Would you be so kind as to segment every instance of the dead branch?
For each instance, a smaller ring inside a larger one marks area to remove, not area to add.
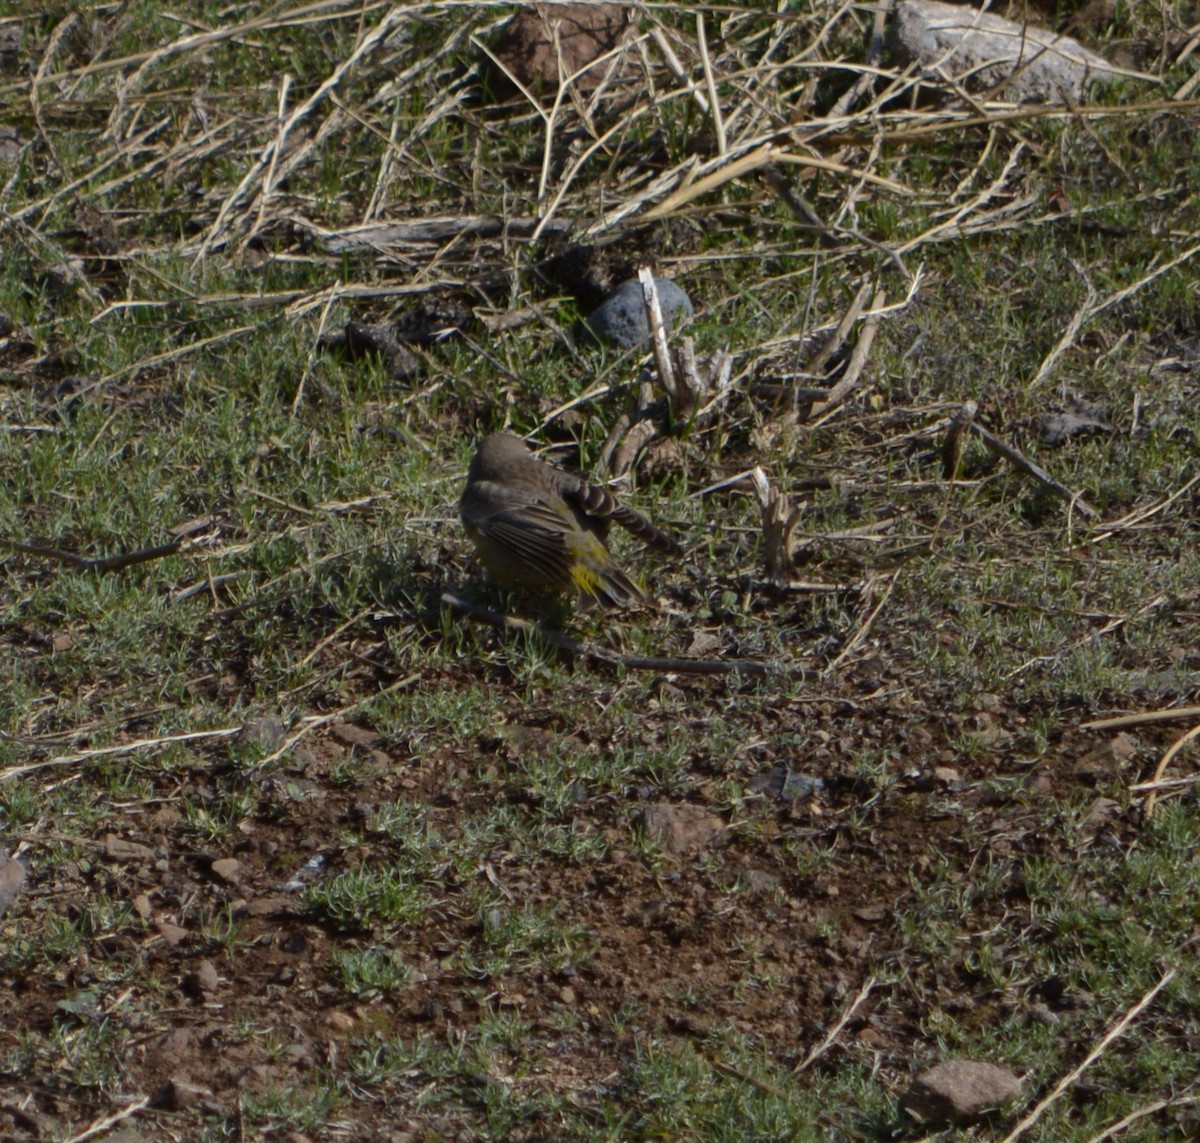
[[[886,305],[886,292],[880,288],[876,293],[870,310],[863,323],[863,327],[842,378],[828,391],[823,400],[816,402],[810,411],[810,416],[824,414],[814,427],[824,422],[855,388],[867,362],[880,322],[880,313]]]
[[[22,553],[50,558],[68,565],[75,571],[107,573],[175,554],[183,547],[186,537],[181,536],[165,544],[111,556],[88,558],[63,549],[0,538],[0,544]]]
[[[1053,478],[1048,473],[1013,446],[1008,444],[977,423],[972,422],[971,428],[980,438],[988,449],[1009,462],[1059,497],[1069,503],[1072,509],[1078,512],[1087,519],[1098,519],[1099,513],[1081,498],[1080,494]]]

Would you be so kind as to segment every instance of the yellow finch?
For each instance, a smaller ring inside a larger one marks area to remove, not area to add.
[[[619,568],[604,545],[613,520],[650,546],[676,555],[682,551],[676,541],[602,488],[536,459],[518,436],[499,432],[481,440],[469,467],[466,487],[459,504],[460,515],[480,561],[498,581],[514,586],[575,592],[586,606],[621,607],[651,602],[641,588]]]

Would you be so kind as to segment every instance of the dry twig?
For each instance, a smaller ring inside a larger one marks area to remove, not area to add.
[[[1081,498],[1080,494],[1053,478],[1043,469],[1013,446],[1008,444],[977,423],[972,422],[971,428],[990,451],[1005,459],[1060,498],[1068,502],[1072,509],[1088,519],[1097,519],[1100,514]]]
[[[1172,969],[1167,972],[1105,1035],[1080,1064],[1063,1078],[1047,1096],[1023,1119],[1013,1129],[1001,1143],[1013,1143],[1028,1131],[1054,1102],[1100,1057],[1175,976],[1176,972]]]

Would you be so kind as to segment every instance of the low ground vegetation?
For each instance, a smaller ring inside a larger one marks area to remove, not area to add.
[[[1196,10],[1185,3],[1015,5],[1134,72],[1080,107],[1012,109],[985,95],[926,90],[871,47],[874,5],[644,6],[603,84],[510,94],[495,70],[509,8],[483,4],[0,5],[0,468],[1,778],[4,841],[30,868],[0,927],[0,1109],[7,1138],[71,1139],[112,1115],[147,1139],[1195,1139],[1200,816],[1196,794],[1200,334]],[[679,560],[614,545],[659,606],[606,614],[499,592],[480,576],[455,511],[476,436],[506,425],[591,472],[620,417],[649,426],[624,496],[685,543]],[[729,351],[729,385],[686,420],[669,415],[650,356],[593,345],[575,326],[603,292],[649,265],[688,291],[697,356]],[[968,1129],[915,1124],[899,1101],[921,1068],[955,1056],[1000,1063],[1024,1078],[1018,1102]],[[770,563],[762,492],[784,511]],[[997,454],[990,436],[1040,468],[1051,484]]]

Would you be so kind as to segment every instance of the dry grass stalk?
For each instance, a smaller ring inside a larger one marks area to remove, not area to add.
[[[1048,374],[1063,352],[1073,343],[1084,324],[1108,309],[1127,300],[1163,274],[1181,265],[1200,253],[1200,244],[1196,244],[1126,287],[1113,293],[1098,303],[1090,293],[1087,301],[1072,318],[1067,329],[1027,386],[1027,391],[1035,389]]]
[[[833,1045],[842,1031],[853,1017],[855,1012],[863,1005],[876,985],[878,979],[871,975],[864,983],[853,1000],[843,1011],[834,1025],[819,1044],[811,1050],[805,1058],[793,1068],[793,1074],[798,1074],[808,1068],[825,1054]]]
[[[1099,518],[1099,513],[1076,492],[1052,477],[1043,469],[1013,446],[1005,442],[977,423],[972,422],[971,428],[989,450],[1009,462],[1060,498],[1068,502],[1072,510],[1089,520]]]
[[[1167,1109],[1188,1107],[1200,1102],[1200,1096],[1187,1096],[1156,1101],[1139,1108],[1125,1116],[1099,1134],[1092,1137],[1087,1143],[1104,1143],[1122,1133],[1125,1129],[1143,1119]],[[1193,78],[1200,79],[1200,71]]]
[[[817,427],[825,423],[856,387],[866,365],[879,326],[880,316],[886,306],[886,292],[881,288],[875,292],[871,310],[866,316],[858,339],[844,374],[825,396],[813,405],[809,415],[818,417],[812,427]]]
[[[1149,783],[1141,784],[1140,788],[1149,790],[1145,805],[1145,815],[1148,819],[1153,815],[1156,798],[1155,788],[1161,784],[1163,776],[1171,762],[1184,748],[1200,737],[1200,724],[1197,724],[1176,739],[1164,753],[1160,759],[1153,776]]]
[[[1104,530],[1090,539],[1091,543],[1098,543],[1111,538],[1122,531],[1140,526],[1148,520],[1176,502],[1200,482],[1199,473],[1169,495],[1151,506],[1137,509],[1118,520],[1104,526]]]
[[[1080,729],[1119,729],[1135,726],[1183,720],[1200,717],[1200,706],[1188,706],[1171,708],[1094,720],[1080,724]]]
[[[340,62],[319,86],[280,126],[274,137],[221,206],[215,219],[195,253],[194,260],[199,261],[223,237],[226,230],[235,228],[239,223],[226,224],[226,219],[244,198],[266,169],[274,172],[287,137],[297,124],[310,115],[357,64],[387,38],[404,17],[403,10],[394,9],[364,35],[349,56]],[[301,154],[316,146],[331,121],[327,119],[322,129],[300,150]],[[298,162],[300,157],[293,155],[283,166],[281,173],[286,175]],[[254,208],[253,204],[242,213],[240,221],[247,219]],[[281,93],[281,103],[286,92],[286,88]]]
[[[1172,969],[1165,973],[1162,977],[1105,1035],[1081,1063],[1064,1077],[1047,1096],[1036,1105],[1032,1112],[1019,1122],[1001,1143],[1014,1143],[1032,1127],[1052,1104],[1058,1100],[1128,1027],[1174,977],[1177,973]]]

